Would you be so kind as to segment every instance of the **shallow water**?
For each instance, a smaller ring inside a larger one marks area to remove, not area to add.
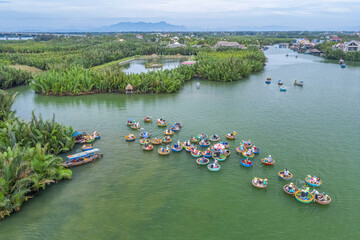
[[[52,185],[25,204],[20,211],[0,222],[0,239],[7,239],[276,239],[299,239],[305,237],[336,239],[358,239],[359,208],[357,202],[360,191],[357,182],[359,169],[360,143],[359,129],[360,119],[359,95],[360,91],[360,67],[356,66],[341,69],[337,63],[324,63],[323,59],[307,55],[285,57],[289,50],[270,48],[266,53],[268,61],[264,71],[241,81],[229,83],[201,81],[201,89],[196,89],[196,81],[188,82],[178,94],[138,95],[102,94],[74,97],[51,97],[36,95],[25,86],[10,91],[20,91],[14,106],[19,116],[29,120],[32,110],[48,119],[55,113],[57,121],[88,132],[98,130],[103,137],[94,144],[104,152],[104,157],[95,163],[73,168],[73,179]],[[123,137],[131,131],[138,137],[140,131],[128,128],[124,122],[131,117],[139,120],[144,129],[159,137],[164,129],[158,128],[155,123],[145,125],[142,120],[148,114],[155,118],[164,117],[170,122],[179,121],[183,123],[183,129],[173,138],[183,140],[201,132],[209,134],[218,133],[223,139],[226,133],[237,130],[238,140],[230,142],[231,155],[222,165],[221,171],[216,173],[210,172],[204,167],[197,166],[195,159],[185,152],[173,153],[169,156],[159,156],[156,151],[144,152],[138,142],[126,143]],[[332,205],[303,204],[283,192],[282,187],[287,183],[277,177],[277,172],[287,167],[295,176],[293,182],[299,186],[303,185],[305,176],[309,174],[321,177],[324,182],[318,191],[328,193],[333,199]],[[254,167],[245,168],[240,165],[240,159],[235,150],[241,139],[251,139],[261,150],[260,155],[254,158]],[[256,189],[250,184],[253,177],[268,178],[267,189]],[[275,166],[262,166],[259,160],[269,154],[277,161]],[[282,93],[276,83],[280,78],[288,90]],[[294,87],[293,79],[304,80],[304,87]],[[271,76],[273,81],[269,86],[264,83],[267,76]],[[79,145],[71,153],[80,151]]]
[[[142,59],[134,60],[129,63],[123,65],[120,67],[123,67],[123,71],[127,73],[140,73],[144,72],[161,70],[170,69],[168,70],[173,69],[179,66],[182,62],[187,60],[188,58],[189,57],[179,58],[163,58],[159,57],[161,58],[151,59]],[[145,64],[153,61],[163,64],[164,65],[160,68],[145,68]]]

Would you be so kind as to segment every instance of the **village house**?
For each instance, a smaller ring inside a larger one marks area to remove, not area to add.
[[[143,36],[139,34],[136,34],[136,38],[141,39],[143,39]]]
[[[214,45],[214,48],[225,47],[231,47],[235,48],[246,49],[246,46],[242,44],[240,44],[237,42],[220,41],[219,41]]]
[[[360,41],[359,41],[351,40],[353,41],[346,42],[345,41],[343,50],[346,52],[356,52],[360,51]]]
[[[175,48],[182,47],[186,47],[186,45],[185,44],[181,44],[177,42],[170,44],[167,45],[168,48]]]
[[[342,39],[338,37],[334,37],[330,39],[330,41],[339,43],[340,41],[341,43]]]

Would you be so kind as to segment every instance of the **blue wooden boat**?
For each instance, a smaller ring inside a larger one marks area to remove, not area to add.
[[[221,167],[218,163],[217,167],[214,168],[212,167],[213,163],[212,164],[208,164],[207,167],[209,171],[214,171],[212,172],[219,171],[220,171]]]
[[[241,158],[240,162],[242,166],[246,167],[250,167],[254,164],[253,163],[251,160],[247,159],[242,159]],[[248,163],[244,163],[246,162],[246,160],[248,161]]]
[[[83,151],[92,150],[94,148],[93,144],[84,144],[81,148]]]
[[[286,88],[284,87],[280,87],[280,91],[286,91]]]
[[[176,147],[173,145],[171,146],[171,150],[175,152],[179,152],[183,150],[181,149],[183,149],[181,145],[180,145]]]
[[[206,152],[205,150],[203,153],[203,157],[208,158],[212,157],[212,153],[213,154],[211,151],[207,153]]]
[[[305,177],[305,182],[309,185],[315,187],[317,187],[321,185],[322,183],[321,179],[318,183],[315,183],[311,182],[311,178],[307,177],[306,179]]]
[[[206,147],[210,146],[210,142],[206,141],[204,142],[199,142],[199,145],[202,147]]]
[[[253,153],[255,154],[259,154],[260,153],[260,149],[255,146],[254,146],[251,148]]]
[[[271,82],[271,80],[266,80],[265,82],[266,84],[270,84]]]
[[[195,151],[191,151],[191,155],[194,157],[198,158],[202,156],[202,152],[200,151],[199,150],[197,154],[195,153],[193,152]]]
[[[346,68],[346,65],[345,64],[341,64],[341,68]]]
[[[90,150],[75,154],[71,155],[68,155],[66,161],[62,163],[63,166],[68,167],[72,167],[85,164],[91,162],[95,161],[97,159],[102,157],[103,155],[104,154],[100,153],[100,150],[95,148],[95,149]]]

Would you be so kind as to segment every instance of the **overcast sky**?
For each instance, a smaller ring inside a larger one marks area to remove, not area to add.
[[[229,28],[236,26],[286,26],[301,29],[318,30],[325,29],[346,28],[360,26],[360,0],[228,0],[108,0],[0,0],[0,31],[13,31],[37,29],[54,29],[65,28],[83,29],[113,24],[122,21],[165,21],[172,24],[183,25],[187,27],[200,27],[204,29]]]

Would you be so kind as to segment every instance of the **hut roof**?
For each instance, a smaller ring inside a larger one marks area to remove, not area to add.
[[[128,84],[125,89],[128,90],[133,90],[133,88],[131,84]]]

